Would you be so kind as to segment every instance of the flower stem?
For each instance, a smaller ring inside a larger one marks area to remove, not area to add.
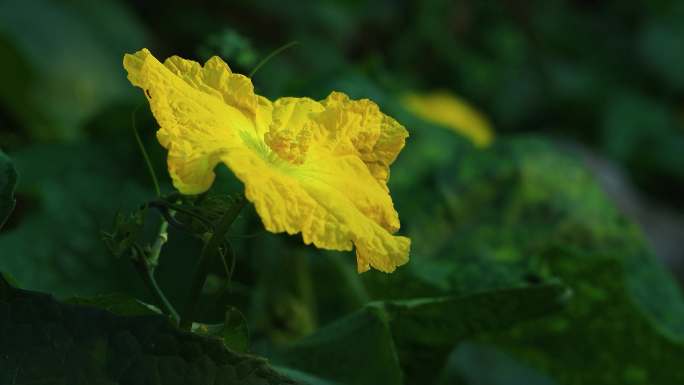
[[[188,299],[180,320],[180,327],[189,330],[195,317],[198,302],[208,274],[211,262],[218,253],[226,234],[246,202],[246,199],[242,194],[236,198],[231,207],[223,216],[202,249],[199,257]]]
[[[166,297],[161,289],[158,285],[155,278],[154,273],[155,268],[150,263],[144,254],[140,253],[137,257],[133,259],[134,264],[146,285],[154,297],[157,303],[161,308],[163,312],[171,317],[178,324],[180,317],[178,313]]]
[[[297,41],[292,41],[278,48],[272,52],[259,62],[248,75],[249,78],[252,78],[260,68],[274,57],[286,50],[300,43]]]
[[[152,246],[151,250],[147,259],[149,264],[153,270],[156,268],[163,245],[168,241],[168,227],[169,223],[164,219],[162,219],[158,232],[157,238]]]
[[[144,146],[141,138],[138,132],[136,124],[136,115],[137,109],[141,106],[138,106],[133,112],[131,117],[132,127],[133,133],[140,150],[143,156],[149,173],[156,193],[157,197],[161,197],[161,192],[156,174],[154,168],[147,152]]]
[[[162,309],[164,313],[172,317],[177,324],[181,318],[178,313],[166,297],[156,281],[154,273],[158,262],[162,247],[168,241],[168,222],[164,219],[162,219],[157,237],[148,255],[146,255],[142,250],[138,250],[138,254],[133,260],[134,264],[146,285],[154,297],[157,303]],[[157,198],[161,196],[161,192],[154,168],[136,127],[136,113],[139,106],[132,113],[131,120],[133,133],[139,148],[143,156],[154,187]]]

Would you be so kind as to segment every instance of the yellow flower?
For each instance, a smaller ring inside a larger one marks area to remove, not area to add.
[[[410,241],[407,237],[391,235],[401,226],[387,186],[389,167],[403,147],[408,133],[402,125],[380,112],[378,106],[370,100],[350,100],[345,94],[334,92],[321,102],[306,98],[281,98],[273,102],[255,93],[250,78],[232,73],[227,64],[217,57],[210,58],[202,68],[199,63],[173,56],[161,64],[146,48],[123,58],[130,83],[144,90],[152,111],[160,126],[157,135],[159,141],[168,151],[168,168],[175,187],[185,195],[205,192],[213,182],[215,175],[213,170],[218,163],[225,163],[244,184],[246,198],[253,203],[266,229],[272,232],[302,233],[303,241],[323,249],[350,250],[355,246],[359,273],[374,268],[388,273],[408,261]]]
[[[414,93],[406,95],[402,98],[402,103],[404,107],[417,116],[423,119],[449,128],[459,134],[468,138],[478,147],[486,147],[492,142],[494,134],[487,119],[465,101],[450,93],[445,91],[437,91],[425,94],[418,94]]]

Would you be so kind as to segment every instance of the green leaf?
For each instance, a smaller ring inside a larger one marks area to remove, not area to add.
[[[16,219],[16,226],[0,235],[0,248],[2,255],[1,267],[29,289],[46,291],[58,296],[90,296],[102,293],[117,292],[138,295],[146,292],[139,280],[121,279],[134,276],[135,272],[126,258],[113,259],[100,238],[101,229],[108,228],[117,212],[129,205],[134,207],[145,201],[149,193],[129,175],[127,170],[134,169],[138,159],[110,143],[81,142],[61,145],[55,144],[33,146],[12,154],[15,165],[22,177],[17,189],[25,201],[25,207]],[[136,150],[132,145],[130,151]]]
[[[73,297],[65,300],[64,303],[79,305],[84,305],[92,307],[96,307],[118,315],[127,316],[154,315],[163,314],[160,310],[153,305],[145,303],[141,301],[122,294],[110,294],[108,295],[101,295],[93,297]]]
[[[138,246],[137,242],[144,228],[145,210],[136,210],[131,213],[117,213],[115,217],[113,229],[102,233],[102,237],[105,244],[113,256],[118,258],[125,257],[130,258],[137,257],[135,247]]]
[[[444,370],[441,374],[438,385],[467,384],[510,385],[558,385],[555,381],[531,367],[523,364],[508,354],[494,347],[478,343],[464,342],[451,352]]]
[[[377,307],[365,307],[319,330],[313,334],[275,353],[272,359],[280,367],[292,368],[321,378],[327,381],[361,385],[382,384],[393,385],[402,384],[402,375],[396,351],[384,310]]]
[[[14,191],[17,180],[17,173],[9,158],[0,150],[0,230],[15,207],[16,201],[14,197]]]
[[[684,139],[676,111],[670,109],[660,100],[641,94],[625,93],[610,100],[606,104],[601,127],[603,147],[610,157],[617,159],[630,166],[632,173],[637,181],[645,185],[657,183],[654,175],[661,177],[670,177],[674,180],[684,181],[684,159],[681,155],[681,150],[684,146]],[[655,174],[652,170],[659,170]]]
[[[569,294],[561,284],[542,285],[491,291],[465,296],[458,296],[374,302],[276,353],[274,359],[278,365],[318,376],[327,381],[360,384],[403,384],[402,368],[406,375],[406,383],[428,383],[435,378],[450,348],[463,339],[487,331],[510,327],[518,323],[556,311],[566,302]]]
[[[231,65],[233,61],[237,67],[243,70],[238,73],[248,73],[249,69],[253,68],[257,61],[257,54],[252,46],[251,41],[233,29],[226,28],[215,33],[210,34],[200,46],[197,51],[204,61],[215,55],[225,58],[231,58]]]
[[[225,313],[225,322],[217,324],[211,324],[193,323],[192,327],[192,331],[200,335],[217,337],[222,340],[226,348],[230,349],[237,352],[247,352],[249,349],[249,330],[246,318],[237,308],[228,308]]]
[[[231,351],[216,339],[203,337],[180,330],[163,317],[156,315],[126,317],[88,306],[59,303],[48,295],[14,288],[0,277],[0,334],[3,338],[0,347],[0,383],[12,384],[109,385],[113,384],[192,385],[216,384],[221,385],[294,384],[298,383],[273,370],[263,358]]]
[[[678,90],[684,89],[684,76],[679,70],[684,63],[684,54],[678,48],[684,40],[684,29],[679,22],[681,15],[668,15],[664,18],[651,19],[642,26],[636,41],[638,49],[638,53],[645,65],[645,67],[658,77],[659,85]]]
[[[8,274],[0,271],[0,302],[9,300],[12,296],[14,292],[13,293],[13,288],[17,286],[16,281]]]
[[[670,384],[684,382],[684,376],[677,359],[684,354],[684,300],[680,289],[648,249],[639,230],[618,212],[580,163],[545,141],[521,138],[500,142],[492,150],[464,153],[436,179],[446,200],[424,208],[428,216],[442,218],[443,231],[432,235],[420,231],[428,224],[419,220],[408,224],[408,234],[415,233],[439,245],[433,253],[412,261],[431,268],[413,268],[413,274],[419,273],[425,290],[459,292],[498,287],[518,280],[545,281],[555,275],[573,291],[573,298],[562,311],[517,326],[510,330],[493,331],[474,339],[499,349],[523,365],[536,369],[563,385],[598,384]],[[376,292],[392,284],[373,282]],[[441,266],[441,272],[432,279],[423,271],[436,271]],[[394,288],[396,296],[405,296],[405,292]]]
[[[297,370],[290,368],[277,366],[273,366],[273,369],[293,379],[309,385],[341,385],[340,383],[322,379],[313,375]]]
[[[375,302],[369,305],[382,307],[388,316],[390,325],[408,383],[430,383],[434,381],[446,361],[448,353],[458,342],[475,337],[489,331],[505,330],[524,321],[546,316],[560,310],[572,296],[567,288],[559,284],[542,285],[494,290],[466,295],[458,295],[445,297]]]
[[[562,308],[572,296],[565,286],[558,284],[546,284],[535,286],[493,290],[462,296],[450,296],[438,298],[425,298],[374,302],[367,306],[382,308],[387,313],[393,334],[399,344],[419,344],[429,346],[452,346],[458,341],[485,331],[507,328],[519,322],[550,314]]]

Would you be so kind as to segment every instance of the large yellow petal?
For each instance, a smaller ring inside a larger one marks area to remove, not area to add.
[[[357,268],[360,273],[372,267],[389,273],[408,261],[410,239],[400,236],[393,236],[387,227],[399,227],[398,216],[394,210],[388,193],[377,184],[363,162],[351,156],[326,159],[311,159],[301,166],[293,166],[283,162],[279,167],[275,167],[249,150],[237,156],[227,156],[222,159],[245,185],[245,194],[254,205],[266,229],[273,233],[285,232],[292,234],[301,233],[305,243],[321,248],[335,250],[351,250],[353,244],[357,250]]]
[[[124,62],[131,82],[144,90],[160,127],[158,135],[161,144],[169,150],[168,165],[174,184],[182,192],[188,194],[200,193],[209,188],[214,178],[213,170],[219,161],[225,163],[245,185],[245,196],[253,203],[267,230],[273,232],[302,233],[304,242],[324,249],[351,250],[355,245],[359,272],[371,267],[388,272],[408,261],[410,242],[409,238],[391,235],[399,229],[399,220],[386,185],[390,166],[403,146],[407,133],[399,123],[381,113],[377,105],[368,100],[353,101],[342,93],[332,93],[323,103],[306,98],[282,98],[273,103],[254,93],[250,79],[232,72],[219,58],[212,58],[203,66],[174,56],[161,65],[146,49],[132,55],[126,55]]]
[[[394,161],[403,147],[408,134],[407,130],[394,119],[382,113],[377,105],[368,99],[352,100],[345,94],[338,92],[332,92],[322,103],[325,107],[325,112],[316,118],[327,130],[330,134],[329,139],[335,141],[335,153],[355,153],[364,161],[373,175],[384,188],[389,177],[389,167]]]
[[[232,74],[226,64],[221,65],[217,60],[210,60],[203,68],[197,63],[175,57],[168,59],[164,66],[145,49],[131,55],[124,55],[124,65],[131,83],[143,89],[156,119],[160,126],[157,136],[161,144],[169,150],[167,162],[170,174],[177,189],[186,194],[196,194],[206,191],[211,185],[215,177],[213,170],[223,154],[244,141],[241,136],[256,137],[256,128],[253,117],[259,101],[255,95],[246,91],[241,75]],[[217,78],[232,84],[243,84],[238,90],[232,91],[223,87]],[[238,103],[228,104],[234,100],[239,100],[238,94],[250,100]]]
[[[365,272],[371,266],[382,271],[391,272],[398,266],[408,261],[409,238],[390,235],[399,229],[399,219],[385,184],[379,184],[350,142],[353,137],[349,124],[334,124],[316,117],[329,112],[322,104],[306,98],[280,98],[274,104],[273,121],[265,140],[276,154],[267,160],[247,153],[240,156],[230,156],[223,159],[245,185],[246,196],[253,202],[267,230],[273,232],[302,233],[303,241],[321,248],[337,250],[351,250],[353,243],[357,250],[357,269]],[[327,122],[328,126],[321,126],[319,122]],[[403,146],[405,135],[400,137]],[[359,123],[355,128],[364,127]],[[295,161],[296,156],[304,157]]]

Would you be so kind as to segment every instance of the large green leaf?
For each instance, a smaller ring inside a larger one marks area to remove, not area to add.
[[[111,143],[83,142],[66,145],[38,145],[13,153],[14,162],[22,177],[17,188],[17,194],[23,205],[22,213],[17,213],[16,226],[0,234],[0,248],[3,252],[0,267],[12,275],[28,289],[46,291],[58,296],[89,296],[110,292],[133,293],[143,292],[140,281],[123,277],[134,277],[136,273],[125,258],[114,259],[106,250],[104,244],[100,239],[100,231],[110,227],[117,211],[127,207],[135,207],[150,197],[144,188],[129,175],[127,170],[135,168],[138,157],[129,155],[132,149],[121,149]]]
[[[407,379],[406,383],[432,383],[438,375],[441,367],[445,364],[448,352],[459,342],[488,331],[505,330],[512,326],[528,320],[546,316],[558,310],[570,299],[571,295],[564,286],[557,284],[545,284],[525,287],[492,290],[473,294],[434,298],[386,301],[380,302],[389,316],[391,329],[397,346],[401,363]]]
[[[9,158],[0,150],[0,230],[1,230],[5,222],[15,207],[14,189],[17,182],[17,173]]]
[[[309,373],[329,381],[347,384],[367,385],[380,383],[390,385],[402,384],[402,375],[397,354],[384,310],[376,307],[366,307],[321,329],[315,333],[276,353],[271,359],[278,365]]]
[[[488,385],[558,385],[550,377],[504,353],[495,347],[479,343],[463,342],[449,356],[445,369],[442,373],[438,383],[444,385],[473,385],[477,384]]]
[[[112,384],[189,385],[230,384],[242,385],[291,384],[297,383],[273,370],[263,358],[234,352],[226,349],[220,339],[202,337],[178,329],[162,316],[146,316],[124,317],[93,307],[59,303],[48,295],[13,288],[0,276],[0,335],[2,339],[0,346],[0,384],[86,385]]]
[[[409,223],[409,232],[440,245],[429,261],[414,260],[427,266],[444,266],[438,275],[420,274],[422,281],[430,283],[429,289],[456,292],[470,291],[474,287],[498,287],[503,283],[516,280],[543,280],[555,275],[572,289],[574,297],[562,312],[521,325],[511,331],[490,333],[481,339],[522,363],[537,369],[564,385],[587,384],[670,384],[682,382],[684,377],[677,358],[684,354],[684,301],[680,290],[669,275],[648,250],[638,229],[627,221],[607,199],[584,168],[556,147],[540,140],[518,139],[501,142],[490,151],[463,154],[437,179],[447,204],[437,203],[425,209],[435,217],[442,217],[449,238],[421,231],[425,223]],[[392,286],[385,282],[372,281],[376,290]],[[414,268],[414,272],[437,271],[437,268]],[[406,295],[400,289],[392,289],[400,295]]]
[[[388,316],[393,335],[397,341],[403,344],[416,344],[430,346],[453,346],[455,342],[486,330],[504,329],[518,322],[550,314],[560,309],[573,295],[561,284],[545,284],[518,288],[500,289],[461,296],[453,296],[372,302],[368,306],[383,309]]]
[[[429,383],[436,378],[447,351],[459,341],[489,330],[505,329],[523,321],[548,314],[559,309],[568,299],[569,294],[562,285],[554,284],[497,290],[462,296],[372,302],[361,309],[319,330],[315,333],[276,353],[274,359],[277,364],[313,374],[330,381],[353,384],[374,384]]]

